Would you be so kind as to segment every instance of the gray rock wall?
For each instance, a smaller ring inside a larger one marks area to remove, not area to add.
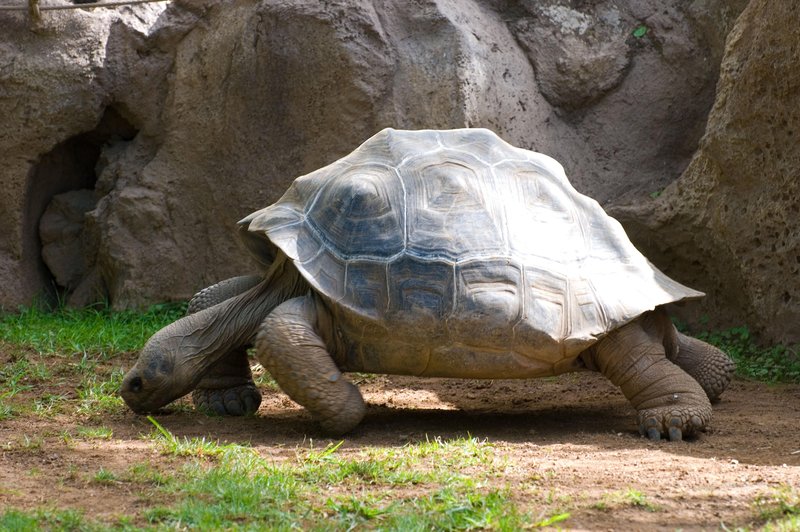
[[[725,35],[745,3],[716,0],[665,3],[600,1],[590,3],[456,0],[252,1],[217,2],[184,0],[171,3],[165,11],[138,6],[99,15],[100,11],[45,12],[45,34],[29,34],[22,17],[0,13],[0,66],[0,112],[12,133],[0,136],[0,159],[12,161],[0,169],[3,190],[1,218],[11,230],[0,239],[0,304],[7,307],[27,302],[56,282],[73,304],[85,304],[106,296],[118,308],[187,297],[206,284],[255,268],[235,237],[235,221],[278,198],[293,178],[341,157],[382,127],[412,128],[489,127],[514,144],[559,158],[576,186],[604,203],[640,202],[677,179],[694,153],[712,103]],[[41,240],[39,223],[52,201],[53,217],[64,205],[63,192],[90,189],[97,203],[84,215],[84,231],[76,236],[73,223],[59,242],[58,229],[47,223]],[[77,245],[84,251],[77,269],[63,265]]]
[[[136,14],[108,11],[47,14],[47,27],[40,33],[30,33],[23,12],[0,12],[0,162],[0,227],[0,306],[11,308],[27,303],[51,286],[51,275],[42,262],[38,225],[46,207],[56,194],[93,186],[95,179],[93,168],[101,140],[85,134],[95,129],[101,121],[108,97],[101,80],[107,61],[106,46],[111,28],[117,23],[123,23],[132,31],[143,31],[158,17],[158,7],[144,6],[136,10]]]
[[[694,319],[703,314],[713,326],[748,325],[772,341],[800,342],[800,225],[797,218],[800,213],[800,73],[800,12],[789,3],[754,0],[741,16],[728,39],[715,101],[701,145],[681,178],[671,185],[656,201],[611,211],[624,222],[634,242],[666,271],[709,293],[703,304],[687,310]]]

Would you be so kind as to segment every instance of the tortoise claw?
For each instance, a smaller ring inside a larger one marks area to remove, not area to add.
[[[649,417],[640,422],[640,433],[647,436],[651,441],[660,441],[661,437],[660,422],[654,417]]]
[[[196,408],[218,415],[242,416],[256,413],[261,402],[261,395],[253,384],[248,384],[231,388],[221,389],[198,388],[193,392],[192,397]]]
[[[704,429],[709,419],[701,412],[683,408],[655,408],[646,410],[640,412],[640,432],[651,440],[656,441],[667,438],[671,441],[681,441],[687,436],[693,436]]]

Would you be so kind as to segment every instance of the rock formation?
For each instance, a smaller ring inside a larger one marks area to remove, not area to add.
[[[10,229],[0,236],[0,305],[7,308],[26,303],[53,286],[73,304],[86,304],[106,297],[117,309],[185,298],[203,286],[253,267],[235,236],[235,221],[278,198],[293,178],[341,157],[382,127],[414,128],[489,127],[515,145],[547,153],[562,162],[576,187],[606,204],[654,203],[649,196],[669,187],[659,201],[666,201],[696,149],[712,104],[725,37],[746,1],[662,2],[586,2],[507,0],[363,0],[323,2],[312,0],[243,0],[226,4],[207,0],[180,0],[111,10],[43,12],[43,33],[29,33],[22,15],[0,12],[0,113],[8,127],[0,136],[2,194],[0,220]],[[713,283],[673,264],[697,260],[689,254],[656,251],[655,262],[673,270],[678,279],[708,289]],[[79,190],[90,190],[93,203],[76,202],[61,194]],[[629,217],[633,228],[651,223]]]
[[[702,307],[694,307],[715,326],[749,325],[772,341],[800,342],[800,230],[797,220],[800,210],[800,37],[797,31],[800,15],[795,7],[786,3],[755,0],[744,11],[729,36],[714,103],[700,147],[680,179],[668,187],[656,200],[633,207],[612,209],[612,213],[622,220],[635,243],[667,272],[708,293]]]
[[[0,11],[0,158],[3,162],[0,169],[0,225],[4,228],[0,235],[0,303],[5,309],[28,303],[53,286],[52,273],[44,265],[38,231],[40,219],[53,196],[73,190],[92,189],[96,180],[94,166],[103,144],[114,134],[132,134],[128,124],[115,133],[108,130],[121,125],[110,118],[103,119],[109,95],[102,82],[108,56],[106,47],[112,28],[121,23],[134,32],[146,31],[164,7],[142,6],[135,10],[49,13],[43,14],[44,25],[37,34],[29,31],[25,12]]]

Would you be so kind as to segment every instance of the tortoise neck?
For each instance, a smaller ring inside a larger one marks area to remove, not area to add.
[[[177,357],[187,363],[191,368],[192,373],[201,374],[221,357],[235,349],[252,344],[262,322],[271,311],[282,302],[307,292],[308,287],[305,281],[286,256],[280,255],[272,265],[261,282],[239,295],[206,309],[181,319],[175,325],[184,322],[178,328],[183,332],[175,349]]]

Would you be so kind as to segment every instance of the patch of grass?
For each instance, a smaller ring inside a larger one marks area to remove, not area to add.
[[[298,492],[298,482],[289,470],[271,465],[262,459],[251,449],[238,446],[226,446],[213,467],[205,467],[203,463],[196,461],[186,466],[182,472],[183,480],[170,488],[183,498],[175,508],[158,507],[148,510],[144,515],[151,523],[170,528],[175,527],[214,530],[218,529],[241,528],[248,523],[270,529],[281,527],[288,528],[303,522],[304,514],[309,511],[308,505]]]
[[[312,449],[298,457],[300,479],[313,484],[322,483],[345,487],[348,494],[328,498],[325,503],[327,510],[332,510],[341,527],[349,529],[370,523],[387,529],[441,529],[450,530],[475,528],[516,529],[529,520],[520,516],[506,489],[487,489],[489,477],[496,471],[492,445],[486,440],[468,437],[449,440],[436,438],[395,448],[366,449],[353,456],[336,456],[343,442],[331,444],[321,450]],[[390,499],[380,486],[415,485],[421,490],[421,495],[395,500]],[[357,496],[352,494],[353,488],[363,488]],[[363,489],[364,483],[377,488],[368,490]]]
[[[313,449],[298,454],[297,459],[299,467],[297,472],[303,480],[310,482],[324,482],[332,484],[338,484],[346,482],[361,484],[383,484],[390,485],[417,484],[433,481],[433,475],[414,469],[406,457],[397,459],[398,451],[382,449],[367,449],[356,457],[342,457],[335,454],[344,442],[341,441],[335,444],[330,444],[320,451]]]
[[[768,522],[764,525],[762,529],[765,532],[797,532],[800,528],[800,516],[795,515]]]
[[[640,508],[652,512],[659,511],[659,507],[648,500],[645,494],[637,490],[631,488],[625,491],[617,491],[604,494],[601,500],[591,505],[592,508],[603,511],[611,511],[626,506]]]
[[[427,496],[409,498],[392,504],[387,510],[386,528],[401,530],[413,529],[420,530],[464,530],[481,529],[504,530],[518,530],[526,528],[531,519],[520,513],[510,497],[510,489],[481,489],[470,483],[453,486],[448,486],[435,490]]]
[[[12,509],[6,509],[0,516],[0,530],[21,531],[55,530],[64,531],[85,531],[99,529],[87,521],[81,512],[74,510],[62,510],[40,509],[28,512]]]
[[[92,482],[99,484],[112,484],[119,481],[117,475],[113,472],[101,467],[94,475],[92,478]]]
[[[572,515],[566,511],[562,513],[558,513],[551,516],[545,518],[533,524],[534,527],[548,527],[564,521],[568,519]]]
[[[154,441],[162,453],[177,456],[210,457],[217,457],[232,449],[245,448],[239,445],[229,444],[225,445],[202,438],[180,438],[175,436],[161,425],[151,416],[146,417],[154,426],[156,431],[148,437]]]
[[[407,498],[382,505],[382,497],[371,495],[357,497],[349,496],[326,500],[326,507],[333,511],[338,527],[351,530],[362,525],[392,530],[466,530],[481,529],[504,530],[518,530],[525,527],[530,520],[520,514],[510,498],[508,489],[483,491],[470,487],[461,486],[453,487],[449,486],[435,490],[424,496]]]
[[[649,501],[644,493],[634,489],[629,489],[623,493],[623,497],[630,506],[641,508],[653,512],[658,511],[658,507]]]
[[[95,417],[110,413],[121,412],[125,407],[122,398],[117,394],[125,373],[120,369],[114,369],[109,377],[105,378],[96,374],[85,376],[78,389],[78,400],[77,413]]]
[[[72,375],[78,374],[77,375],[85,377],[90,376],[95,374],[98,366],[98,356],[93,356],[86,352],[82,352],[80,359],[76,362],[69,362],[67,365]]]
[[[325,505],[329,509],[346,525],[346,529],[351,530],[355,528],[359,525],[369,521],[383,518],[388,513],[388,507],[382,505],[384,498],[379,494],[363,494],[358,497],[350,495],[333,499],[327,499]]]
[[[433,457],[443,460],[445,466],[455,465],[468,466],[488,465],[494,460],[494,447],[487,439],[482,440],[471,436],[455,438],[451,440],[442,440],[439,436],[432,439],[426,437],[425,441],[409,447],[409,451],[413,456],[426,457]]]
[[[61,439],[68,447],[73,448],[75,439],[78,438],[84,440],[110,440],[113,435],[113,430],[109,428],[100,426],[101,427],[78,427],[74,432],[71,430],[63,430],[60,434]]]
[[[158,486],[167,486],[171,480],[171,477],[162,473],[162,472],[148,464],[144,463],[139,463],[130,467],[123,479],[125,481],[143,484],[148,484]]]
[[[106,358],[121,352],[138,350],[154,332],[185,315],[186,304],[171,303],[152,306],[144,312],[130,311],[113,311],[109,308],[93,309],[79,309],[59,308],[51,312],[35,307],[22,308],[16,313],[0,313],[0,340],[22,346],[30,347],[40,353],[49,354],[68,352],[75,353],[97,353]]]
[[[129,531],[138,530],[140,528],[135,526],[135,519],[129,516],[119,516],[116,521],[116,526],[114,529]]]
[[[462,438],[451,441],[437,439],[390,449],[371,448],[352,453],[342,452],[343,442],[333,443],[319,449],[298,450],[294,462],[277,464],[260,456],[254,449],[237,445],[222,445],[176,437],[151,418],[156,430],[156,442],[166,453],[195,457],[165,488],[177,502],[173,507],[160,506],[146,511],[145,518],[159,528],[238,529],[254,526],[268,529],[317,528],[349,530],[355,528],[438,530],[480,529],[515,530],[529,526],[546,526],[566,519],[568,514],[560,514],[536,523],[519,511],[511,496],[511,487],[489,488],[493,448],[487,441],[474,438]],[[390,488],[405,484],[414,484],[413,496],[397,496]],[[475,468],[476,463],[490,464],[489,471]],[[214,460],[207,460],[210,448]]]
[[[57,414],[74,413],[95,417],[124,411],[124,403],[117,393],[124,373],[120,368],[110,369],[106,360],[119,353],[138,350],[155,331],[184,315],[185,304],[155,305],[144,312],[126,311],[116,312],[109,309],[59,309],[48,311],[35,307],[22,309],[17,313],[0,312],[0,345],[6,346],[11,358],[8,362],[0,365],[0,420],[29,413],[44,417],[51,417]],[[66,385],[77,391],[77,399],[60,393],[46,393],[52,388],[42,386],[54,382],[56,390]],[[27,391],[26,397],[35,395],[29,391],[46,387],[22,405],[16,396]],[[72,382],[79,382],[78,386],[73,388]]]
[[[0,448],[7,451],[28,452],[37,452],[41,450],[44,444],[44,439],[40,436],[30,436],[24,433],[22,436],[17,438],[16,441],[6,441]]]
[[[84,439],[94,440],[98,439],[105,440],[110,440],[113,435],[113,430],[109,428],[101,426],[102,427],[79,427],[77,430],[77,436]]]
[[[32,363],[26,358],[19,358],[13,362],[0,367],[0,384],[2,384],[2,393],[0,397],[5,398],[11,398],[23,391],[30,390],[35,382],[41,382],[49,377],[46,367],[41,363]]]
[[[50,417],[59,411],[64,402],[68,398],[64,395],[50,394],[45,394],[35,398],[34,397],[32,409],[33,413],[42,417]]]
[[[45,394],[38,397],[34,398],[32,412],[38,416],[43,417],[51,417],[63,411],[64,407],[68,400],[67,396],[58,394]]]
[[[790,347],[780,345],[768,347],[760,347],[753,339],[748,327],[737,327],[722,331],[699,333],[696,337],[718,347],[727,353],[735,361],[737,368],[737,374],[744,377],[768,383],[785,382],[800,382],[800,355],[798,355],[798,346]]]
[[[754,504],[761,520],[769,522],[774,526],[778,526],[794,521],[795,524],[800,524],[800,494],[795,487],[787,485],[783,485],[768,494],[764,494],[757,497]]]
[[[0,529],[5,530],[37,530],[39,527],[39,522],[38,517],[34,514],[13,509],[9,509],[0,515]]]
[[[14,415],[14,410],[12,406],[7,404],[2,400],[0,398],[0,421],[6,420],[12,418]]]
[[[344,442],[333,443],[320,450],[312,448],[302,453],[298,450],[299,473],[307,480],[321,480],[333,484],[349,482],[354,484],[413,485],[451,481],[462,477],[467,472],[480,469],[482,475],[501,474],[501,465],[496,463],[492,445],[488,441],[468,436],[445,441],[438,437],[394,448],[368,448],[353,456],[340,456],[336,453]]]

